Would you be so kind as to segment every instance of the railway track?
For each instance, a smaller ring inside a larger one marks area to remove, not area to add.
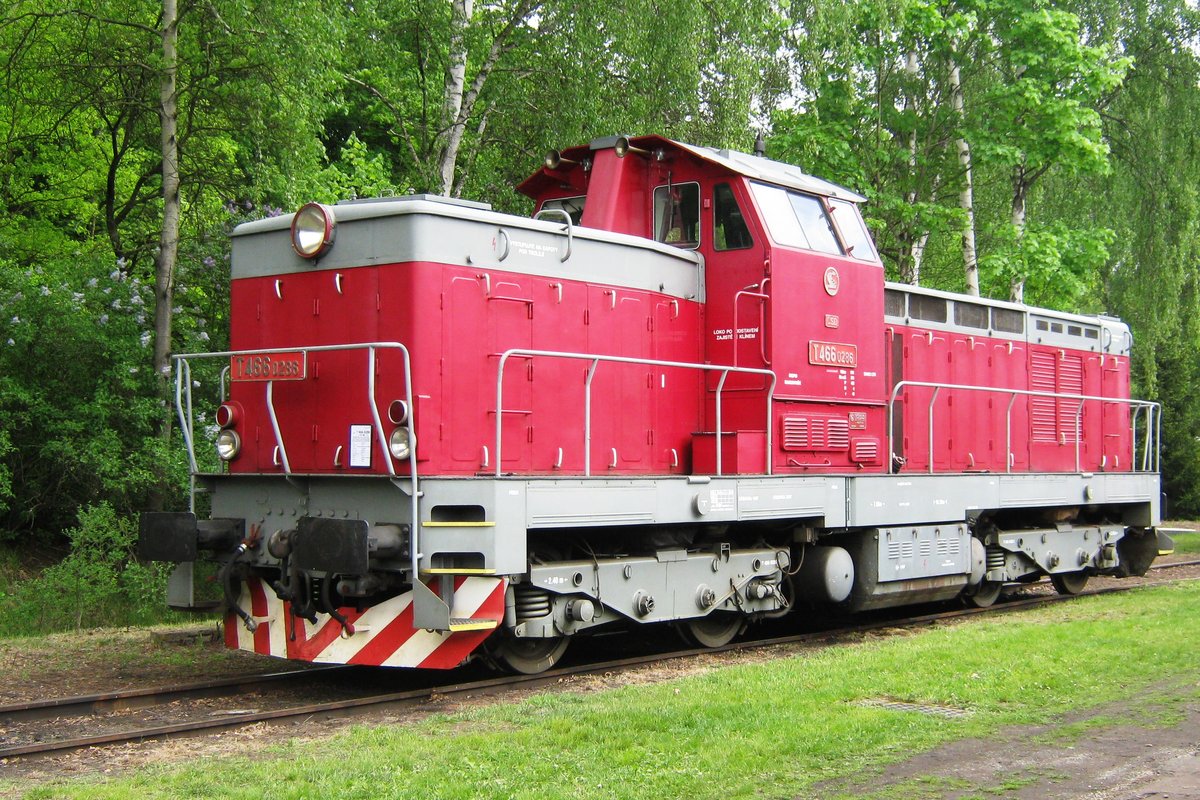
[[[0,759],[41,756],[152,739],[201,735],[256,724],[346,717],[385,710],[420,709],[434,699],[479,697],[556,684],[568,678],[619,672],[659,662],[727,652],[760,649],[780,645],[826,641],[833,643],[865,633],[900,627],[914,627],[981,614],[1006,613],[1075,598],[1056,594],[1013,598],[986,609],[964,608],[906,617],[881,619],[846,627],[735,642],[722,647],[677,650],[559,668],[536,675],[509,675],[449,684],[438,683],[402,691],[361,694],[352,697],[265,710],[241,707],[201,711],[197,718],[165,723],[153,716],[143,720],[130,720],[134,712],[220,697],[239,698],[265,691],[296,692],[298,687],[318,681],[343,681],[349,673],[365,668],[336,666],[215,680],[174,687],[140,689],[0,706],[0,727],[25,739],[22,743],[0,745]],[[107,732],[60,736],[53,731],[74,719],[102,717],[118,722]],[[1145,584],[1092,589],[1076,596],[1092,596],[1128,591]],[[1155,571],[1200,565],[1198,560],[1153,565]]]

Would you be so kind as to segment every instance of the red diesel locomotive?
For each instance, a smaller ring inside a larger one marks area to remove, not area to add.
[[[1129,330],[1119,319],[1069,314],[888,283],[857,206],[864,198],[780,162],[652,137],[613,137],[554,153],[519,189],[538,203],[534,219],[496,213],[485,204],[423,195],[305,206],[294,215],[243,224],[233,232],[231,352],[175,356],[177,405],[195,477],[191,512],[143,514],[140,547],[148,558],[178,562],[169,590],[172,606],[194,606],[194,563],[213,562],[226,599],[228,646],[307,661],[446,668],[480,655],[509,669],[534,673],[556,663],[572,637],[605,625],[671,623],[700,645],[723,645],[752,621],[824,604],[857,610],[962,596],[980,606],[994,601],[1004,583],[1049,575],[1061,592],[1078,592],[1091,574],[1143,574],[1159,550],[1158,406],[1129,399]],[[223,392],[214,431],[221,469],[205,468],[191,389],[206,367]]]

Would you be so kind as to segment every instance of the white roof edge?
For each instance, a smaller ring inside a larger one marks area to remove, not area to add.
[[[761,157],[727,149],[719,149],[674,142],[679,147],[702,159],[722,166],[746,177],[803,191],[820,194],[855,203],[865,202],[867,198],[844,187],[807,174],[795,166]]]

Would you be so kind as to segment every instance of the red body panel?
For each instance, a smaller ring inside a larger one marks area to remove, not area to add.
[[[376,341],[405,343],[411,355],[420,467],[424,474],[472,474],[494,468],[496,384],[501,353],[512,349],[578,352],[694,363],[699,361],[699,305],[642,291],[491,271],[485,280],[477,270],[427,263],[406,263],[346,270],[339,296],[328,272],[238,280],[232,288],[235,320],[254,319],[254,325],[234,324],[234,349],[282,348],[285,342],[314,346]],[[592,385],[592,469],[617,473],[682,472],[690,437],[700,426],[699,377],[688,370],[601,362]],[[383,447],[373,439],[370,467],[349,466],[350,426],[371,426],[373,418],[367,392],[367,352],[310,352],[307,380],[274,384],[274,404],[291,471],[387,473]],[[502,470],[576,473],[583,472],[585,380],[590,361],[546,357],[512,357],[504,367]],[[243,404],[249,424],[247,453],[230,464],[233,472],[282,472],[263,383],[233,383],[231,399]],[[396,351],[379,350],[376,380],[377,411],[385,422],[390,401],[405,397],[402,359]]]
[[[1130,463],[1132,445],[1128,405],[1089,400],[1013,395],[1004,392],[960,391],[942,389],[933,404],[933,471],[1065,472],[1125,469]],[[1033,345],[1021,341],[894,325],[886,333],[892,348],[899,347],[899,380],[1117,398],[1128,398],[1128,358],[1099,353]],[[905,470],[929,471],[929,411],[934,389],[923,387],[903,388],[896,420],[897,453],[903,456]],[[1080,407],[1078,468],[1076,464],[1076,414]]]

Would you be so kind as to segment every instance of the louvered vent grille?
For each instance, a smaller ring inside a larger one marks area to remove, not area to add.
[[[1030,402],[1032,440],[1036,442],[1058,442],[1056,420],[1055,401],[1050,398],[1033,397]],[[1057,387],[1056,372],[1057,353],[1033,351],[1031,357],[1030,388],[1035,391],[1055,392]]]
[[[936,550],[938,556],[947,556],[958,555],[961,550],[961,544],[959,538],[938,538]]]
[[[1066,394],[1083,394],[1083,364],[1082,357],[1068,354],[1059,361],[1058,392]],[[1059,441],[1068,444],[1074,444],[1076,439],[1076,415],[1079,405],[1078,401],[1058,400],[1058,411]]]
[[[812,415],[810,416],[791,416],[782,418],[782,446],[785,451],[842,451],[850,448],[848,418],[830,416]]]
[[[1032,390],[1069,394],[1083,394],[1083,360],[1081,356],[1052,352],[1036,351],[1031,354],[1030,386]],[[1037,442],[1050,442],[1062,444],[1074,444],[1076,436],[1075,418],[1079,407],[1078,401],[1067,399],[1040,398],[1036,397],[1030,400],[1032,441]]]
[[[878,463],[879,457],[879,443],[877,439],[871,438],[857,438],[852,441],[851,448],[851,456],[853,461],[860,463]]]

